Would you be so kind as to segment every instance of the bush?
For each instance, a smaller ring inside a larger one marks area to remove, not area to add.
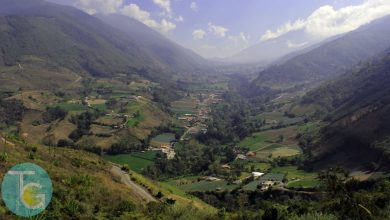
[[[45,110],[47,111],[42,114],[42,118],[44,123],[50,123],[59,119],[62,120],[65,118],[68,112],[58,107],[53,107],[55,108],[48,108]]]
[[[74,146],[74,142],[73,142],[70,140],[65,139],[62,139],[58,140],[57,146],[60,147],[70,147]]]

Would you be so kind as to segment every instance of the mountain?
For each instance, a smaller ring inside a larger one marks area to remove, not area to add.
[[[165,63],[172,67],[177,71],[195,71],[205,69],[210,63],[206,60],[192,51],[181,46],[175,43],[159,33],[140,22],[130,17],[117,14],[98,14],[97,17],[108,24],[124,32],[137,42],[137,43],[150,51],[161,63]]]
[[[249,47],[238,53],[230,57],[225,58],[221,60],[226,62],[239,63],[265,63],[269,64],[286,55],[290,53],[298,51],[316,43],[319,40],[312,39],[312,37],[301,30],[293,31],[277,38],[261,42]]]
[[[313,104],[326,107],[329,113],[325,120],[330,123],[321,131],[319,142],[310,149],[313,156],[312,161],[315,166],[323,167],[327,164],[341,165],[352,167],[359,165],[369,169],[385,168],[389,169],[388,163],[390,159],[390,55],[390,49],[368,62],[335,79],[310,92],[303,98],[303,102],[307,104]]]
[[[155,81],[168,81],[174,73],[187,71],[191,72],[202,63],[203,59],[189,51],[170,43],[158,34],[142,25],[133,21],[134,28],[140,28],[137,34],[130,35],[98,19],[72,7],[60,5],[38,0],[0,0],[1,7],[0,12],[0,66],[8,67],[34,63],[44,63],[43,68],[48,69],[48,66],[65,68],[80,75],[102,76],[108,77],[120,74],[137,74]],[[156,40],[156,44],[151,43]],[[145,36],[150,34],[149,38]]]
[[[340,75],[360,62],[365,60],[381,52],[390,46],[390,17],[386,17],[375,21],[356,30],[324,44],[306,53],[298,55],[282,64],[273,66],[259,73],[258,79],[254,80],[254,85],[277,84],[294,84],[324,79]]]

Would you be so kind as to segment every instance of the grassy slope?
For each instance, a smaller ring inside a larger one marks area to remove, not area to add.
[[[325,84],[309,93],[303,100],[307,103],[314,103],[328,107],[329,116],[327,118],[330,124],[321,130],[321,140],[319,144],[311,149],[314,156],[313,161],[320,168],[328,165],[326,164],[340,165],[350,168],[355,168],[362,165],[366,170],[372,161],[380,166],[387,167],[386,163],[388,156],[382,154],[390,149],[386,144],[378,148],[372,148],[374,142],[380,142],[390,135],[389,99],[390,67],[390,51],[387,51],[373,60],[355,69],[333,81]]]
[[[109,170],[111,166],[108,162],[99,157],[89,153],[62,148],[49,147],[38,145],[31,145],[13,138],[6,138],[11,142],[15,144],[15,147],[9,144],[5,146],[1,142],[0,148],[8,153],[8,158],[7,162],[0,162],[0,178],[2,179],[4,173],[15,164],[23,162],[30,162],[35,163],[42,167],[47,171],[53,182],[54,192],[52,201],[47,209],[40,217],[47,219],[87,219],[91,218],[98,219],[106,219],[116,217],[112,214],[118,214],[116,219],[129,219],[123,216],[137,216],[142,219],[146,218],[143,207],[144,202],[135,195],[127,186],[123,185],[117,177],[112,176]],[[176,200],[176,204],[172,209],[181,209],[180,207],[194,206],[193,212],[200,214],[209,214],[215,212],[214,208],[186,194],[178,189],[169,188],[152,181],[138,174],[131,172],[132,179],[147,188],[154,195],[161,191],[166,198],[172,198]],[[118,213],[118,208],[123,201],[128,201],[136,204],[136,210],[130,213]],[[6,209],[3,203],[0,203],[0,216],[6,219],[18,219]]]
[[[105,161],[98,157],[88,153],[66,149],[33,145],[37,148],[34,154],[31,145],[16,141],[12,141],[15,146],[1,144],[1,151],[5,150],[8,154],[8,162],[1,162],[0,172],[1,178],[5,172],[15,164],[23,162],[30,162],[38,164],[47,171],[53,182],[54,190],[53,199],[47,210],[43,216],[54,218],[56,217],[60,218],[67,219],[73,216],[81,218],[85,218],[89,216],[102,219],[106,218],[118,206],[120,202],[128,200],[138,204],[143,202],[138,200],[127,187],[119,183],[109,172],[110,165]],[[8,219],[12,219],[15,217],[7,211],[3,204],[0,205],[0,215],[4,216]],[[101,211],[94,213],[93,210],[97,208]],[[33,161],[29,155],[34,155],[35,159]]]

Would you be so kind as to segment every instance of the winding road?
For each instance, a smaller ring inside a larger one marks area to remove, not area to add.
[[[111,171],[112,174],[121,178],[121,182],[128,186],[131,190],[146,202],[153,202],[157,201],[148,191],[131,180],[130,175],[125,172],[121,170],[122,169],[117,166],[113,165],[110,171]]]

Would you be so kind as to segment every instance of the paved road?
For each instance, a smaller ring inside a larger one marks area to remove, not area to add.
[[[150,202],[157,201],[147,190],[137,184],[133,182],[128,174],[124,172],[118,167],[114,165],[113,165],[110,171],[116,176],[122,177],[121,178],[122,183],[123,183],[131,188],[131,190],[146,202]]]

